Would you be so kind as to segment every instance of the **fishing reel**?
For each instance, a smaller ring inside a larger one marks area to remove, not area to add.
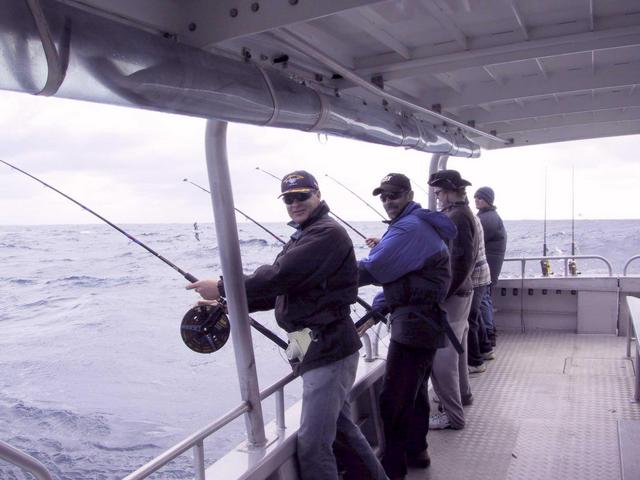
[[[551,264],[549,259],[544,259],[540,261],[542,274],[543,277],[548,277],[552,275],[553,275],[552,269],[551,268]]]
[[[206,354],[212,353],[223,347],[227,341],[230,335],[230,324],[223,305],[204,305],[193,307],[185,314],[181,323],[181,336],[187,347],[196,352]]]

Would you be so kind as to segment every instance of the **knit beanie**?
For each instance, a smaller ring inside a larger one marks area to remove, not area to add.
[[[475,192],[474,197],[481,199],[487,202],[491,206],[493,205],[495,198],[494,191],[489,187],[485,186],[481,187]]]

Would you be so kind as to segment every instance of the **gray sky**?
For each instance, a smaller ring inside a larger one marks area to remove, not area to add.
[[[49,183],[117,224],[213,221],[208,195],[181,180],[185,178],[208,187],[204,154],[205,120],[61,99],[43,98],[0,91],[0,157]],[[470,191],[487,184],[496,190],[496,204],[504,219],[541,219],[544,213],[545,169],[548,177],[548,219],[571,218],[571,168],[575,165],[575,218],[599,219],[639,218],[637,186],[640,180],[640,172],[634,157],[640,136],[621,137],[483,152],[479,159],[449,158],[448,167],[457,169],[473,184]],[[341,217],[353,220],[378,220],[377,216],[356,198],[324,175],[329,174],[344,183],[380,210],[379,200],[371,196],[371,191],[387,172],[403,172],[425,189],[430,155],[423,153],[294,131],[232,124],[229,128],[228,147],[236,206],[260,221],[287,221],[283,203],[277,199],[279,183],[257,170],[258,166],[279,176],[296,169],[306,169],[316,175],[324,198]],[[62,197],[0,163],[0,225],[99,223],[97,219]],[[426,195],[415,185],[416,199],[426,205]]]

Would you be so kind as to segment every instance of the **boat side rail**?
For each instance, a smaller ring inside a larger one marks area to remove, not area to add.
[[[633,337],[636,343],[635,356],[635,379],[634,398],[636,401],[640,401],[640,338],[638,334],[640,331],[640,298],[629,296],[627,298],[627,303],[631,320],[631,324],[634,336]]]
[[[140,480],[145,479],[188,450],[193,449],[195,476],[196,480],[205,480],[204,449],[204,440],[250,410],[250,405],[245,401],[240,404],[208,425],[193,433],[177,444],[162,453],[124,478],[122,480]],[[264,400],[275,394],[275,418],[278,429],[285,429],[285,414],[284,391],[285,386],[293,381],[296,377],[292,372],[260,392],[260,401]],[[379,327],[378,332],[374,333],[375,341],[373,345],[367,333],[363,334],[362,338],[365,349],[365,362],[371,362],[378,356],[378,347],[377,343],[379,332]]]
[[[636,260],[640,259],[640,255],[634,255],[636,256],[632,256],[625,264],[623,270],[623,276],[627,276],[628,269],[631,263],[635,261]]]
[[[145,479],[188,450],[193,449],[195,476],[196,480],[205,480],[204,449],[204,440],[250,410],[249,402],[243,401],[231,410],[211,423],[190,435],[180,442],[159,455],[127,476],[122,480],[140,480]],[[276,423],[279,428],[285,429],[284,412],[284,388],[296,378],[294,374],[290,373],[262,391],[260,395],[261,402],[275,393],[276,397]]]
[[[10,463],[19,467],[32,475],[37,480],[52,480],[52,476],[44,465],[39,461],[33,457],[14,447],[5,442],[0,440],[0,458]]]
[[[605,257],[597,255],[564,255],[562,256],[544,256],[522,257],[505,258],[503,262],[518,262],[522,265],[520,271],[521,278],[525,278],[526,267],[526,263],[532,261],[541,261],[545,260],[552,261],[563,261],[564,267],[564,276],[566,277],[573,276],[569,274],[569,260],[585,260],[589,259],[594,260],[601,260],[607,266],[608,272],[608,276],[613,276],[613,269],[611,264]]]

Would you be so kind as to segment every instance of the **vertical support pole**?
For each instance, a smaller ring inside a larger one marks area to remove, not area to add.
[[[248,307],[245,290],[238,235],[227,155],[226,140],[227,123],[208,119],[205,137],[205,145],[208,174],[223,276],[225,280],[225,290],[228,306],[235,357],[242,400],[247,401],[251,408],[244,416],[248,443],[250,447],[260,447],[265,445],[266,441],[258,381],[249,320]]]
[[[285,410],[284,395],[284,386],[276,391],[275,395],[276,417],[276,423],[278,430],[283,430],[286,428],[284,410]]]
[[[193,448],[194,466],[195,476],[195,480],[205,480],[204,455],[204,446],[202,440],[196,443]]]
[[[439,159],[441,155],[437,153],[434,153],[431,158],[429,169],[429,177],[438,170]],[[432,211],[436,211],[436,200],[435,196],[433,192],[433,187],[429,186],[428,189],[428,209]]]

